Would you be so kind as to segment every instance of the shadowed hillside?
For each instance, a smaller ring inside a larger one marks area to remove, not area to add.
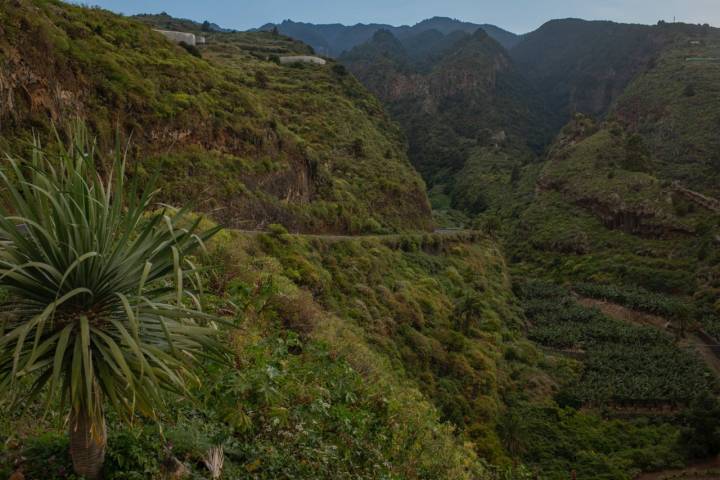
[[[511,54],[520,69],[545,97],[548,107],[559,115],[558,119],[562,122],[567,121],[572,113],[582,113],[595,116],[605,115],[612,104],[621,94],[634,77],[651,66],[664,46],[670,42],[670,37],[664,29],[643,25],[623,24],[605,21],[586,21],[577,19],[552,20],[535,31],[523,36],[521,41],[511,49]]]
[[[488,202],[477,187],[473,192],[460,193],[458,187],[466,178],[471,159],[486,155],[503,155],[510,152],[515,159],[507,162],[503,168],[511,169],[531,159],[549,137],[550,132],[546,124],[547,114],[537,93],[519,72],[505,49],[481,29],[472,34],[458,32],[448,35],[435,31],[430,31],[403,42],[388,31],[380,31],[367,43],[342,56],[341,61],[373,92],[386,104],[391,114],[404,128],[410,141],[410,159],[434,191],[449,196],[454,208],[478,213],[487,208]]]

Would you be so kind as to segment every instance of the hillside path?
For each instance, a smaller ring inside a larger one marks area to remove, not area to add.
[[[687,199],[700,206],[717,214],[720,213],[720,200],[719,200],[681,186],[678,182],[673,185],[673,190]]]

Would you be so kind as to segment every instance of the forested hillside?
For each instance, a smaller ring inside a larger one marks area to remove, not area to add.
[[[611,109],[611,118],[616,120],[630,132],[639,134],[644,140],[651,162],[650,168],[661,178],[677,181],[687,188],[715,196],[720,195],[719,171],[720,161],[720,139],[717,134],[717,126],[720,122],[720,109],[717,102],[720,97],[718,82],[720,74],[720,30],[706,26],[684,25],[662,25],[657,28],[671,38],[672,42],[656,56],[651,66],[634,78]]]
[[[390,31],[380,31],[366,44],[355,48],[340,59],[360,80],[386,104],[391,114],[405,129],[410,143],[409,153],[413,163],[424,177],[432,192],[449,195],[453,207],[475,213],[481,213],[489,203],[479,188],[474,193],[460,194],[455,185],[463,182],[474,158],[481,156],[502,157],[507,152],[512,152],[518,167],[533,156],[547,140],[550,130],[543,127],[547,114],[537,93],[519,72],[507,52],[484,31],[478,30],[472,34],[458,33],[447,35],[434,31],[401,42]]]
[[[584,274],[600,274],[592,269],[605,270],[597,279],[609,274],[615,283],[637,284],[671,293],[698,294],[716,290],[714,277],[718,211],[714,206],[718,165],[716,160],[717,136],[714,132],[717,121],[719,95],[715,87],[720,76],[720,70],[713,59],[720,41],[717,30],[701,26],[661,25],[653,28],[653,35],[666,37],[669,42],[650,64],[635,77],[612,104],[606,117],[597,121],[579,114],[563,130],[543,158],[541,167],[526,169],[528,181],[537,185],[532,199],[525,198],[526,209],[518,226],[522,231],[516,237],[529,239],[517,250],[521,256],[533,250],[528,244],[543,245],[551,251],[564,252],[567,267],[576,259],[585,265]],[[622,267],[606,256],[590,262],[593,253],[616,251]],[[646,272],[638,277],[633,272]]]
[[[100,10],[75,7],[58,2],[25,0],[4,5],[0,22],[1,72],[0,147],[20,152],[35,132],[47,140],[51,122],[61,129],[69,117],[80,116],[88,120],[104,148],[113,148],[117,132],[123,141],[132,136],[135,162],[130,167],[136,175],[149,176],[162,169],[165,200],[196,201],[196,209],[206,211],[229,226],[249,229],[279,221],[295,230],[321,232],[355,232],[430,228],[429,211],[423,185],[406,158],[402,133],[386,116],[380,104],[353,78],[332,65],[314,69],[278,65],[278,55],[309,53],[308,46],[268,33],[213,33],[198,51],[173,44],[147,26]]]
[[[521,41],[511,49],[511,54],[518,67],[543,94],[550,109],[559,114],[562,122],[568,121],[572,113],[582,113],[595,116],[604,115],[634,77],[649,67],[669,39],[661,30],[655,27],[598,21],[592,22],[575,19],[551,21],[523,37]]]

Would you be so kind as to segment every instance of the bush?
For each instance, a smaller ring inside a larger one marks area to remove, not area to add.
[[[38,437],[27,440],[26,444],[22,451],[22,457],[29,460],[22,464],[22,471],[27,479],[45,480],[64,479],[74,478],[72,464],[68,451],[68,439],[63,435],[55,433],[48,433]]]
[[[180,42],[179,45],[192,55],[198,58],[202,58],[202,54],[200,50],[194,45],[187,44],[186,42]]]
[[[268,232],[272,237],[276,238],[280,238],[285,235],[289,234],[288,230],[282,225],[280,224],[270,224],[268,227]]]
[[[156,430],[148,427],[129,427],[110,434],[109,443],[110,447],[107,453],[104,471],[106,480],[150,480],[159,477],[161,470],[161,462],[165,455],[162,441]]]
[[[705,394],[693,402],[689,411],[684,418],[684,428],[680,440],[680,444],[690,458],[699,459],[710,458],[720,453],[720,403],[717,398],[709,394]]]
[[[289,329],[305,337],[309,335],[314,329],[322,312],[315,303],[311,293],[302,290],[299,294],[293,296],[283,295],[276,296],[271,302],[284,326]]]
[[[260,70],[259,70],[255,72],[255,81],[258,87],[263,89],[267,88],[267,87],[269,83],[269,79],[267,75],[264,71]]]
[[[340,77],[345,77],[348,73],[348,72],[345,66],[341,64],[337,63],[332,67],[332,69],[333,73]]]

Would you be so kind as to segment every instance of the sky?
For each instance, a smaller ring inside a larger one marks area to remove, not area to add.
[[[477,23],[491,23],[516,33],[525,33],[535,29],[550,19],[574,17],[591,20],[600,19],[624,22],[653,24],[660,20],[672,21],[675,16],[680,21],[691,23],[708,23],[720,27],[720,0],[455,0],[83,0],[81,3],[95,5],[125,14],[166,12],[174,16],[200,21],[208,20],[226,28],[243,30],[260,26],[266,23],[278,23],[285,19],[318,23],[385,23],[395,25],[413,24],[434,16],[446,16]]]

